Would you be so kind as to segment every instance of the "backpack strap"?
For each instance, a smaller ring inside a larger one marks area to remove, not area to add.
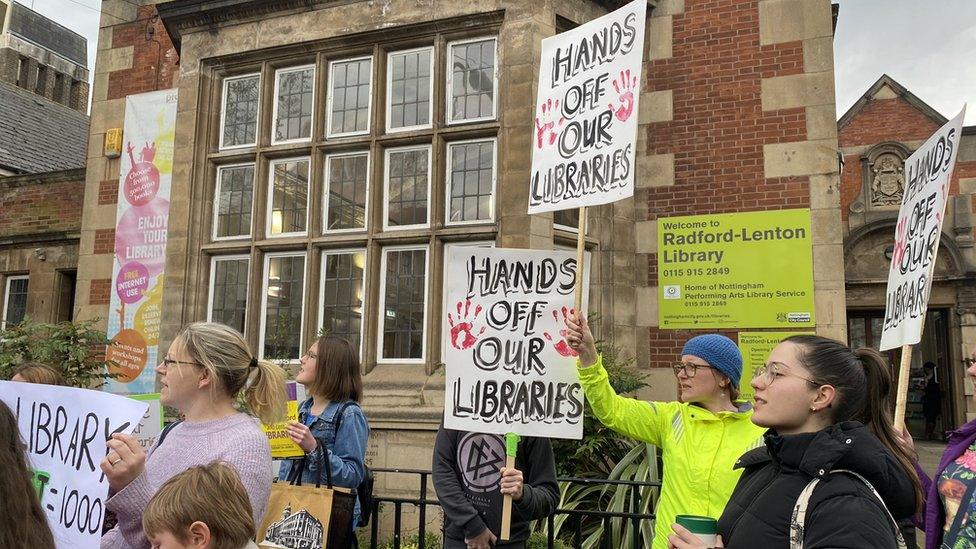
[[[166,426],[161,432],[156,442],[156,447],[161,446],[164,440],[171,430],[181,423],[182,423],[182,420],[178,420]]]
[[[336,413],[333,420],[334,426],[334,432],[333,445],[337,438],[342,418],[346,409],[352,406],[359,406],[355,401],[350,400],[342,404]]]
[[[805,532],[805,519],[808,506],[815,488],[820,482],[821,478],[814,478],[807,484],[798,497],[791,516],[789,541],[791,549],[803,549],[803,544]],[[897,522],[891,514],[881,497],[870,482],[860,474],[850,470],[839,469],[830,471],[830,474],[844,473],[857,478],[866,485],[884,509],[890,520],[895,532],[897,549],[906,549],[906,544]]]

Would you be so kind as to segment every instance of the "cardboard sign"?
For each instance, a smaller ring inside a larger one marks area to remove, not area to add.
[[[738,332],[738,344],[743,360],[743,367],[739,385],[740,400],[747,401],[752,401],[754,397],[754,391],[750,384],[757,368],[765,365],[772,350],[785,339],[792,336],[805,334],[802,332]],[[813,332],[805,332],[811,334]]]
[[[17,382],[0,382],[0,398],[16,415],[21,437],[26,445],[30,463],[34,469],[34,481],[58,549],[72,549],[80,547],[98,547],[109,486],[98,465],[107,453],[106,441],[115,432],[130,434],[145,415],[148,405],[136,400],[92,390]]]
[[[267,425],[262,423],[261,427],[268,439],[273,459],[278,459],[304,456],[305,452],[286,434],[287,421],[298,421],[298,414],[297,383],[289,380],[286,384],[286,392],[288,396],[286,421]]]
[[[622,8],[574,29],[543,40],[533,140],[533,150],[528,213],[532,214],[608,203],[633,195],[638,103],[642,82],[642,58],[647,0],[636,0]]]
[[[962,125],[966,110],[965,105],[960,113],[936,132],[906,160],[904,192],[895,231],[895,241],[886,292],[886,307],[880,351],[920,342],[932,283],[932,273],[937,255],[951,178],[960,143]]]
[[[446,365],[446,396],[444,426],[451,429],[500,434],[512,432],[522,435],[580,439],[582,435],[583,395],[577,374],[576,355],[566,341],[564,320],[572,309],[577,272],[575,252],[546,250],[500,249],[455,246],[450,248],[446,259],[449,273],[443,322],[447,335],[443,344],[443,358]]]
[[[130,398],[147,403],[148,408],[139,424],[132,433],[139,441],[142,448],[148,453],[149,449],[152,448],[164,428],[162,407],[159,393],[131,395]]]

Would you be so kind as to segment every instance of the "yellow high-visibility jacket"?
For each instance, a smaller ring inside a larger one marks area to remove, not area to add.
[[[736,461],[746,451],[762,445],[765,429],[751,423],[752,408],[744,403],[737,412],[721,412],[715,414],[697,405],[679,402],[649,402],[619,396],[612,390],[601,356],[593,366],[579,369],[580,382],[595,416],[606,426],[623,435],[660,447],[663,463],[663,476],[661,494],[656,510],[656,522],[653,549],[665,549],[676,515],[687,514],[720,518],[742,471],[732,468]]]

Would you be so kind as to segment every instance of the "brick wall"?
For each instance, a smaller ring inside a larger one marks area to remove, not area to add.
[[[674,154],[674,185],[639,190],[638,203],[646,203],[645,220],[655,220],[659,217],[809,207],[809,177],[765,178],[763,145],[807,140],[806,110],[800,107],[764,112],[761,99],[762,79],[804,73],[804,50],[801,41],[760,45],[759,3],[754,0],[685,0],[684,13],[673,16],[673,56],[652,62],[647,71],[647,91],[672,90],[673,120],[648,125],[647,154]],[[669,367],[680,354],[681,347],[695,332],[649,328],[650,367]],[[648,253],[647,269],[648,283],[656,284],[657,256]]]
[[[84,191],[84,170],[72,170],[63,172],[0,178],[0,222],[0,237],[4,237],[52,232],[76,232],[80,230]]]
[[[112,283],[112,279],[95,279],[90,281],[89,296],[89,303],[92,305],[108,305],[110,302],[110,295]]]
[[[113,254],[115,250],[115,229],[98,229],[94,231],[94,254]]]
[[[107,99],[118,99],[129,95],[170,88],[173,84],[178,62],[176,51],[161,21],[156,16],[155,5],[149,5],[138,8],[138,20],[125,24],[113,26],[112,41],[112,49],[133,46],[132,68],[109,72]],[[146,21],[150,21],[154,32],[153,40],[147,40],[147,32]]]

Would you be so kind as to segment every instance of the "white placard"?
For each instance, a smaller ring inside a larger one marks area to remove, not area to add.
[[[446,372],[445,427],[458,430],[501,434],[512,432],[522,435],[578,439],[582,437],[584,396],[577,376],[576,355],[565,340],[564,318],[573,308],[576,277],[576,253],[567,251],[484,248],[453,246],[448,250],[445,312],[442,320],[446,336],[442,346]],[[588,288],[588,277],[584,275],[584,288]]]
[[[148,404],[148,408],[139,424],[135,429],[132,434],[139,442],[144,451],[148,452],[156,442],[163,429],[163,412],[159,393],[149,393],[151,394],[130,395],[130,398],[144,402]]]
[[[931,279],[938,250],[951,178],[959,147],[962,124],[966,111],[965,104],[962,111],[934,134],[905,161],[904,192],[896,226],[894,247],[886,292],[886,306],[880,351],[920,342],[932,283]]]
[[[533,148],[528,214],[540,213],[609,203],[633,195],[638,108],[638,101],[642,84],[642,58],[647,0],[635,0],[622,8],[574,29],[543,40],[532,147]]]
[[[130,434],[143,417],[149,405],[129,398],[92,390],[17,382],[0,382],[0,398],[17,417],[20,434],[27,446],[29,461],[34,470],[34,480],[58,549],[72,549],[82,547],[98,547],[100,538],[109,486],[98,465],[107,453],[106,440],[115,432]]]

